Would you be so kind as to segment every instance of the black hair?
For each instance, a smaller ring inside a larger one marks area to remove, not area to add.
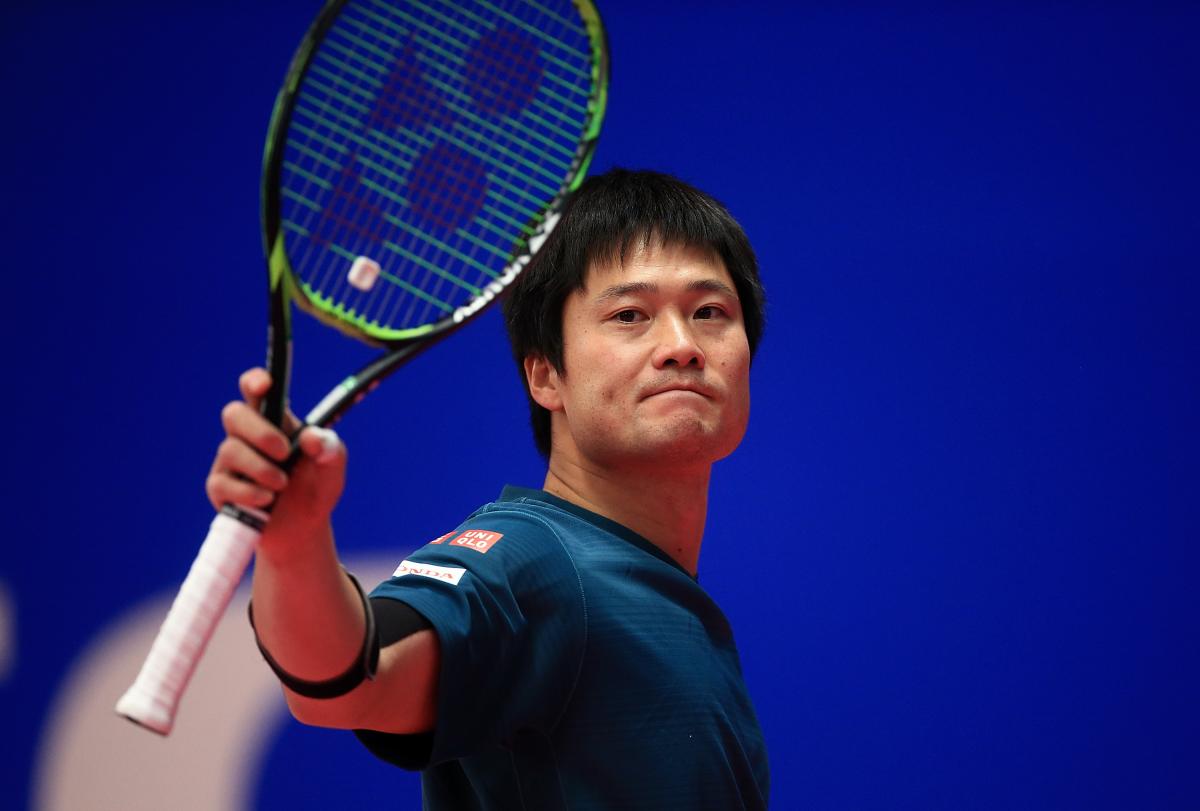
[[[752,357],[764,329],[765,296],[758,274],[757,261],[744,231],[720,202],[677,178],[658,172],[615,169],[587,179],[568,200],[559,223],[512,286],[504,302],[504,317],[517,366],[528,395],[523,360],[530,355],[543,357],[558,371],[564,374],[562,318],[567,296],[584,288],[589,267],[597,263],[623,262],[629,252],[652,243],[703,248],[721,259],[735,284]],[[530,398],[531,422],[537,447],[545,458],[550,454],[550,413]]]

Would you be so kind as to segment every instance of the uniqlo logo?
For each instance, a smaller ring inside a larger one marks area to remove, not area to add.
[[[435,544],[441,544],[454,535],[454,531],[452,531],[442,535],[428,543],[432,545]]]
[[[503,534],[484,530],[467,530],[452,539],[450,545],[470,548],[480,553],[484,554],[503,537]]]

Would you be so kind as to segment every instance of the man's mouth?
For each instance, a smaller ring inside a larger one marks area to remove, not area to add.
[[[651,387],[643,397],[645,399],[661,394],[675,392],[695,394],[710,399],[713,397],[713,392],[708,387],[694,383],[681,381],[672,383],[659,385]]]

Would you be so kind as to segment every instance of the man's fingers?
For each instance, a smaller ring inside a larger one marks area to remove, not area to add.
[[[219,447],[213,466],[213,472],[228,472],[236,477],[249,480],[259,485],[275,491],[281,490],[287,486],[289,476],[277,465],[260,454],[237,438],[226,438]]]
[[[261,411],[262,404],[273,384],[270,374],[263,368],[258,367],[245,371],[239,378],[239,389],[246,404],[254,411]],[[294,434],[301,426],[301,422],[289,409],[285,409],[283,431],[289,435]]]
[[[256,367],[243,373],[239,378],[238,384],[240,393],[247,404],[254,410],[258,410],[264,397],[271,387],[272,382],[270,374],[264,368]]]
[[[329,464],[345,454],[345,449],[337,434],[332,430],[315,426],[308,426],[302,432],[299,440],[301,449],[305,456],[313,460],[319,465]]]
[[[225,503],[235,503],[260,507],[269,505],[288,484],[288,475],[276,465],[239,439],[230,437],[224,440],[219,447],[206,483],[206,492],[211,502],[218,508]]]
[[[238,478],[227,472],[214,472],[210,474],[206,483],[206,492],[212,505],[219,510],[224,504],[236,504],[249,507],[269,507],[274,501],[277,495],[275,491],[258,485],[254,482]]]
[[[284,461],[290,453],[290,445],[286,436],[257,412],[250,402],[233,401],[222,408],[221,417],[222,424],[228,436],[240,439],[260,453],[278,462]]]

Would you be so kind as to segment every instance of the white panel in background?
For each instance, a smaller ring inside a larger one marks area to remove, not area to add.
[[[240,587],[221,621],[183,699],[174,730],[165,739],[114,714],[113,703],[132,682],[175,594],[163,593],[118,618],[96,636],[65,677],[43,728],[35,765],[33,808],[39,811],[116,811],[200,811],[249,809],[266,753],[263,748],[277,737],[278,726],[288,719],[279,684],[258,654],[246,617],[249,587]],[[349,560],[346,565],[366,584],[386,579],[395,558]]]

